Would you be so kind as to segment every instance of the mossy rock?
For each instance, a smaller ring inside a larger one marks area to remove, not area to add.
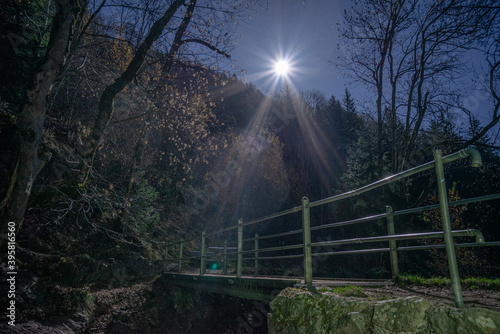
[[[327,333],[372,333],[376,334],[407,333],[500,333],[500,312],[480,308],[458,309],[447,306],[434,304],[422,298],[414,296],[389,299],[382,301],[366,297],[357,297],[365,294],[359,289],[340,289],[341,292],[347,292],[356,296],[347,296],[335,293],[335,289],[318,289],[323,293],[312,293],[301,289],[289,288],[282,291],[271,303],[272,312],[268,316],[269,334],[275,334],[312,333],[316,334]]]

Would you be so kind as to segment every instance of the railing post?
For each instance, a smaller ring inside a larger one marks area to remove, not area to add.
[[[224,242],[224,246],[223,263],[223,273],[224,275],[227,274],[227,239],[225,239]]]
[[[258,257],[259,251],[258,253],[259,246],[259,242],[258,240],[259,236],[256,232],[255,237],[255,247],[254,264],[254,275],[257,276],[258,276]]]
[[[397,253],[397,249],[396,240],[389,240],[390,255],[391,267],[392,278],[395,279],[399,276],[398,258]],[[387,222],[388,236],[395,235],[393,208],[390,205],[386,206]]]
[[[178,269],[178,271],[179,275],[182,271],[182,265],[183,249],[183,239],[181,239],[179,251]]]
[[[166,245],[165,248],[164,265],[164,272],[165,272],[169,271],[167,270],[168,262],[168,245]]]
[[[435,166],[439,199],[443,230],[444,234],[444,239],[452,285],[455,303],[457,308],[463,308],[464,306],[463,298],[455,251],[451,230],[451,226],[448,203],[447,191],[445,181],[441,150],[435,150],[434,152]]]
[[[237,258],[237,277],[241,277],[242,273],[242,265],[243,237],[243,219],[240,218],[238,221],[238,229]]]
[[[200,275],[204,275],[206,270],[206,250],[205,252],[206,233],[204,230],[202,233],[201,246],[200,265]]]
[[[304,277],[307,288],[312,288],[312,260],[311,245],[310,222],[310,216],[309,199],[306,197],[302,197],[302,212],[303,234],[303,245],[304,267]]]

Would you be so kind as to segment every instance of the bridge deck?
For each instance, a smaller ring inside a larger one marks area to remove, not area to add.
[[[233,275],[226,275],[209,273],[202,276],[197,273],[183,273],[179,274],[173,273],[164,273],[163,276],[169,283],[184,287],[203,290],[208,292],[224,294],[238,297],[259,300],[271,301],[280,291],[288,287],[300,287],[305,285],[304,279],[297,277],[243,276],[239,278]],[[353,285],[360,286],[385,286],[393,283],[387,280],[368,280],[346,279],[316,279],[312,281],[314,286],[349,286]]]

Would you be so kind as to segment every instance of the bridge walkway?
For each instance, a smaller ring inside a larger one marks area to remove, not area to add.
[[[194,273],[163,273],[163,278],[170,284],[182,287],[200,290],[208,292],[228,295],[243,298],[264,301],[272,301],[277,294],[284,289],[290,287],[300,288],[306,286],[305,278],[295,277],[250,276],[243,276],[239,277],[231,275],[214,274],[208,273],[201,275]],[[315,278],[312,285],[316,288],[322,286],[334,287],[341,286],[354,286],[371,287],[393,285],[392,280],[369,280],[347,279]]]

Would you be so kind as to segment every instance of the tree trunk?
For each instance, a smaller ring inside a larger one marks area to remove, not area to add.
[[[26,101],[17,121],[18,127],[16,137],[18,144],[18,153],[13,174],[11,176],[9,190],[1,204],[1,211],[8,217],[1,222],[1,234],[6,233],[7,224],[9,220],[18,223],[22,223],[33,184],[41,170],[50,159],[50,153],[41,146],[44,123],[47,113],[47,99],[66,62],[75,24],[87,7],[87,1],[58,0],[55,4],[56,10],[53,19],[49,42],[45,57],[35,72],[31,83],[26,92]],[[1,238],[0,245],[3,249],[5,239]]]
[[[2,202],[2,209],[7,209],[8,217],[18,222],[22,221],[27,205],[32,186],[39,172],[50,158],[50,154],[40,149],[44,123],[47,113],[47,99],[65,63],[67,56],[75,22],[82,13],[78,11],[78,7],[82,11],[86,9],[86,1],[81,2],[60,0],[56,2],[56,10],[53,20],[50,38],[45,58],[34,74],[31,86],[26,91],[26,102],[18,119],[17,141],[19,146],[16,166],[9,185],[12,190]],[[2,224],[7,223],[3,220]]]
[[[483,138],[490,129],[500,122],[500,97],[495,90],[495,72],[500,66],[500,61],[498,61],[491,67],[490,72],[489,87],[494,100],[494,108],[492,117],[490,122],[485,126],[475,135],[464,143],[459,147],[460,149],[465,148],[475,143]]]
[[[138,139],[134,148],[134,152],[132,158],[132,162],[129,173],[129,180],[125,197],[125,200],[128,201],[133,191],[139,177],[139,171],[140,167],[144,154],[145,144],[149,136],[149,116],[147,122],[140,131]]]
[[[392,50],[393,41],[397,24],[397,21],[401,7],[397,6],[393,9],[391,5],[391,13],[390,20],[385,30],[386,34],[381,42],[380,57],[381,57],[377,65],[378,71],[376,76],[377,96],[376,104],[377,108],[377,137],[378,159],[378,172],[379,178],[382,174],[384,165],[383,136],[383,125],[384,121],[382,104],[383,94],[383,79],[385,63],[388,53],[393,51]]]
[[[424,82],[426,79],[426,63],[425,59],[427,55],[427,44],[426,30],[425,28],[421,34],[420,58],[418,72],[416,74],[417,82],[416,86],[417,94],[416,100],[417,118],[414,127],[409,136],[408,141],[404,144],[406,145],[403,157],[403,165],[405,168],[410,165],[410,157],[413,152],[413,148],[415,143],[423,121],[427,111],[430,93],[429,91],[424,92]]]
[[[139,175],[138,171],[141,164],[144,153],[145,146],[149,135],[149,124],[151,120],[153,110],[148,115],[144,126],[139,134],[138,140],[135,145],[132,163],[129,174],[129,183],[127,188],[126,199],[128,201]],[[168,74],[172,67],[174,58],[182,44],[182,37],[183,37],[192,17],[196,4],[197,0],[191,0],[183,19],[177,31],[170,50],[162,69],[162,75]],[[162,86],[158,85],[155,90],[158,94]]]
[[[114,111],[114,98],[134,79],[142,65],[151,46],[160,36],[164,28],[170,21],[179,8],[183,5],[184,0],[176,0],[166,11],[163,16],[154,23],[145,39],[139,48],[123,74],[119,77],[110,85],[106,87],[99,101],[99,112],[96,120],[83,148],[81,169],[82,171],[82,182],[86,184],[94,159],[95,155],[110,121]]]

